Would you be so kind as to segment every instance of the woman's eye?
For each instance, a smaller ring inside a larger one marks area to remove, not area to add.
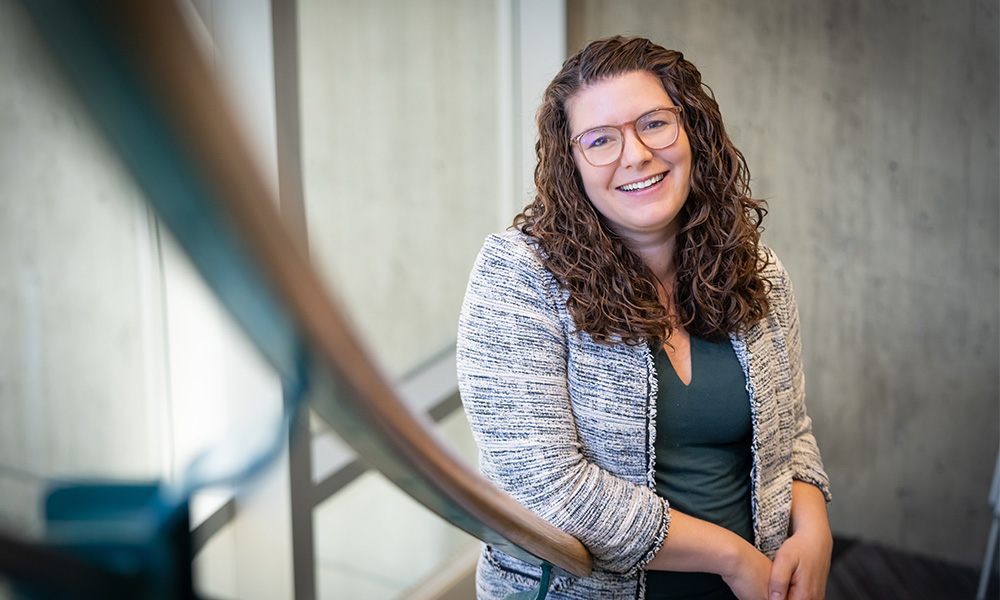
[[[616,142],[617,141],[617,137],[602,130],[589,133],[583,137],[584,146],[588,149],[600,148]]]
[[[653,120],[645,123],[641,128],[645,131],[650,131],[665,127],[666,127],[670,124],[668,122],[661,120]]]
[[[594,148],[603,146],[611,142],[608,136],[602,136],[592,139],[588,143],[588,148]]]

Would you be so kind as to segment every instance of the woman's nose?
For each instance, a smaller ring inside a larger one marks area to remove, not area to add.
[[[633,128],[627,128],[624,132],[622,153],[622,157],[623,164],[630,165],[641,165],[652,158],[652,154],[648,147],[641,141]]]

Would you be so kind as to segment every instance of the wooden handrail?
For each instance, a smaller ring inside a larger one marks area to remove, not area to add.
[[[409,494],[448,521],[482,540],[538,565],[544,560],[577,576],[588,576],[591,570],[591,556],[578,540],[554,527],[495,487],[456,455],[436,434],[427,418],[404,405],[367,354],[307,259],[307,254],[283,226],[274,197],[251,154],[217,84],[195,44],[177,7],[170,2],[136,2],[132,0],[92,0],[92,6],[125,51],[120,54],[128,61],[197,175],[204,183],[214,207],[232,227],[242,252],[290,319],[311,366],[310,404],[364,459]],[[249,335],[278,369],[285,370],[295,357],[281,356],[283,346],[268,347],[266,334]],[[254,322],[242,321],[244,329],[254,329]],[[188,253],[200,251],[186,246]]]

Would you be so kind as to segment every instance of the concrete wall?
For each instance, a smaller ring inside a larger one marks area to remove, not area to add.
[[[755,195],[770,201],[765,241],[776,249],[794,279],[802,316],[809,408],[833,484],[832,524],[835,532],[972,564],[981,561],[990,520],[987,495],[998,445],[998,335],[1000,188],[998,184],[998,2],[875,1],[749,2],[628,0],[619,2],[576,0],[568,3],[569,47],[573,52],[588,39],[618,33],[643,35],[681,51],[696,64],[716,94],[732,137],[749,161]]]
[[[345,0],[300,3],[302,151],[310,245],[315,260],[387,371],[397,376],[454,343],[458,314],[469,270],[486,234],[498,229],[497,210],[496,66],[498,62],[493,0],[441,0],[413,3]]]
[[[497,1],[435,0],[412,2],[393,0],[306,0],[299,3],[301,131],[305,198],[311,256],[384,371],[396,378],[454,345],[460,308],[470,268],[486,235],[507,225],[499,217],[503,186],[513,188],[513,177],[500,164],[502,141],[497,123],[503,100],[498,92],[500,49]],[[433,515],[375,472],[369,472],[317,506],[313,513],[318,597],[410,598],[459,554],[477,553],[474,539]],[[471,442],[471,433],[458,410],[459,426],[442,431],[450,443]],[[378,543],[391,536],[393,544]]]

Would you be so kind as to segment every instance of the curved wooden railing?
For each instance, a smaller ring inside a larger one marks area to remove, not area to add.
[[[214,291],[277,370],[289,376],[303,360],[310,366],[309,405],[371,465],[429,509],[474,536],[533,563],[547,562],[577,576],[588,576],[592,558],[579,541],[530,512],[460,460],[434,432],[428,420],[402,403],[370,358],[312,268],[303,249],[282,224],[273,193],[259,171],[215,81],[198,50],[178,9],[170,2],[136,2],[132,0],[95,0],[79,3],[97,28],[106,28],[107,38],[124,48],[109,68],[130,82],[112,110],[89,103],[161,217],[174,232]],[[160,136],[156,143],[167,150],[158,156],[143,145],[143,126],[119,121],[137,117],[133,113],[146,115],[146,135]],[[46,34],[50,37],[73,34],[58,27],[72,27],[70,14]],[[76,79],[96,76],[84,65],[69,65]],[[184,176],[197,182],[185,188]],[[84,51],[71,47],[62,54]]]

